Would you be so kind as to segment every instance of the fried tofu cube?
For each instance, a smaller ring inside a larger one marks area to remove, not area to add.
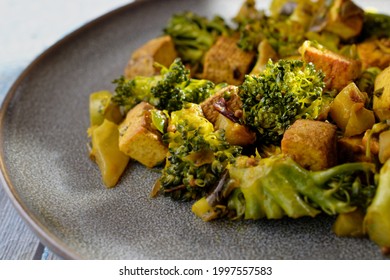
[[[124,71],[125,77],[128,79],[132,79],[137,76],[152,76],[160,73],[160,68],[155,66],[155,62],[156,62],[166,67],[169,67],[178,55],[175,49],[173,41],[170,36],[167,35],[156,38],[149,41],[139,48],[133,52],[131,57]]]
[[[294,122],[293,124],[285,133],[281,143],[281,148],[283,153],[290,156],[303,167],[314,171],[327,169],[337,164],[337,147],[336,126],[326,122],[302,119]]]
[[[238,85],[242,83],[246,74],[250,72],[255,58],[255,53],[244,51],[237,46],[238,39],[234,37],[228,37],[222,36],[217,39],[215,44],[209,49],[205,56],[203,72],[202,77],[217,83],[225,82],[231,85]]]
[[[326,76],[325,77],[326,89],[334,89],[338,91],[342,90],[346,86],[357,78],[358,78],[361,72],[362,64],[360,60],[354,59],[349,58],[333,52],[318,44],[315,44],[309,41],[305,41],[299,50],[305,62],[312,62],[315,66],[317,70],[321,70]]]
[[[152,126],[150,110],[154,108],[153,106],[145,102],[141,102],[127,113],[125,120],[119,125],[119,149],[125,154],[147,167],[152,168],[163,162],[166,156],[168,151],[167,147],[163,143],[161,137],[161,133]]]

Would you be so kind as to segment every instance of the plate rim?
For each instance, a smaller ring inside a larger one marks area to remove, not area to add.
[[[86,259],[87,257],[80,254],[60,238],[50,231],[48,227],[41,223],[38,216],[32,213],[27,204],[23,201],[10,177],[4,150],[4,129],[7,112],[11,103],[14,99],[17,92],[20,86],[35,68],[42,64],[42,61],[53,55],[59,49],[64,45],[78,39],[83,33],[92,29],[99,25],[109,21],[117,15],[125,12],[132,8],[155,0],[135,0],[135,1],[117,8],[98,17],[84,24],[60,39],[50,46],[35,58],[20,74],[7,92],[1,105],[0,110],[0,182],[8,197],[20,216],[29,227],[36,235],[42,243],[49,248],[52,252],[65,259]]]

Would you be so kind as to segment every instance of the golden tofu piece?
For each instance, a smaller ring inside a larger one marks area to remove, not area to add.
[[[131,57],[124,71],[124,74],[127,79],[132,79],[137,76],[152,76],[160,73],[160,67],[155,67],[154,63],[156,62],[168,68],[172,63],[178,56],[176,51],[171,37],[167,35],[161,37],[155,38],[149,41],[145,44],[133,52]]]
[[[336,127],[335,125],[325,122],[312,120],[301,119],[294,122],[293,124],[285,133],[281,143],[281,148],[283,153],[290,156],[303,167],[313,171],[327,169],[337,164]]]
[[[168,150],[166,146],[162,142],[161,133],[152,127],[150,111],[155,107],[145,102],[141,102],[127,113],[125,120],[119,125],[119,149],[124,153],[147,167],[151,168],[163,162],[167,154]]]
[[[315,65],[316,69],[321,70],[326,75],[325,80],[327,90],[328,89],[334,89],[338,91],[342,90],[346,86],[357,78],[358,78],[361,72],[361,61],[352,59],[333,52],[318,44],[315,44],[309,41],[305,41],[299,50],[305,62],[311,62]]]
[[[208,51],[205,56],[202,78],[210,80],[216,83],[226,82],[231,85],[238,85],[242,83],[246,74],[250,72],[252,66],[255,58],[255,53],[244,51],[237,46],[237,38],[221,36],[217,40],[215,44]]]

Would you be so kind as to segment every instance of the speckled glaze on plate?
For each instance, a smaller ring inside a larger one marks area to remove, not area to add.
[[[163,197],[149,198],[150,189],[160,173],[146,169],[135,163],[131,165],[116,188],[106,190],[102,184],[97,166],[89,160],[87,151],[88,99],[91,92],[104,89],[113,90],[112,80],[122,74],[125,65],[132,51],[148,40],[158,35],[172,13],[185,10],[191,10],[204,15],[224,14],[229,19],[239,10],[242,0],[185,0],[167,0],[163,1],[139,1],[112,12],[90,23],[63,39],[44,53],[25,70],[8,94],[1,110],[0,159],[2,173],[1,180],[19,213],[48,247],[63,258],[78,259],[382,259],[379,249],[367,239],[338,238],[331,231],[333,218],[324,216],[294,220],[286,219],[275,221],[219,221],[204,223],[192,214],[190,203],[179,203]],[[384,1],[371,1],[356,1],[363,6],[377,7],[382,11],[390,10]],[[268,7],[269,0],[261,3]]]

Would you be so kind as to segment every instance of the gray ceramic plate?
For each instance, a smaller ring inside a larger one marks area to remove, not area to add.
[[[88,126],[88,97],[91,92],[103,89],[113,89],[111,81],[120,75],[132,51],[146,41],[160,34],[163,26],[173,12],[185,10],[192,10],[204,15],[223,14],[230,19],[239,8],[241,1],[225,0],[168,0],[164,1],[140,1],[120,9],[100,18],[68,36],[52,47],[27,68],[9,92],[1,110],[1,158],[2,180],[12,200],[22,216],[47,246],[64,258],[107,259],[382,259],[377,247],[366,239],[337,238],[331,232],[332,218],[324,216],[313,219],[284,220],[275,221],[239,222],[219,221],[204,223],[191,213],[190,204],[175,202],[163,197],[149,198],[151,187],[159,174],[133,163],[116,188],[108,190],[102,185],[97,167],[88,159],[86,130]],[[384,10],[387,2],[369,0],[364,2]]]

